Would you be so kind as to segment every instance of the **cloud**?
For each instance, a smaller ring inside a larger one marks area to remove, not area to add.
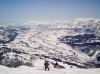
[[[33,21],[28,21],[22,24],[27,25],[33,25],[44,24],[49,24],[51,22],[45,22]]]

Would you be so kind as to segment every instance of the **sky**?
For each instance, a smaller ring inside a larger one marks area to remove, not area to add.
[[[100,0],[0,0],[0,24],[15,23],[20,23],[33,20],[36,21],[59,21],[72,20],[78,18],[100,18]]]

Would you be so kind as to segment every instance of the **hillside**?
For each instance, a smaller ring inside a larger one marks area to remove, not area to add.
[[[1,46],[0,53],[0,64],[3,65],[10,67],[15,67],[17,61],[18,65],[17,66],[25,65],[34,67],[36,62],[39,60],[45,61],[43,60],[48,59],[49,61],[52,65],[57,61],[61,66],[61,68],[71,67],[74,68],[95,68],[100,67],[99,65],[100,59],[100,19],[94,19],[88,18],[90,19],[81,18],[80,19],[76,19],[72,21],[68,21],[60,22],[62,21],[56,22],[35,22],[33,21],[27,22],[23,24],[15,26],[15,25],[12,26],[0,27],[1,28],[0,33],[0,41],[2,48]]]

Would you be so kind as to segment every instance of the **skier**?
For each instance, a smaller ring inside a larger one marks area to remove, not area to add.
[[[17,68],[19,64],[18,61],[19,63],[19,59],[17,58],[15,58],[15,68]]]
[[[54,68],[59,68],[59,66],[57,62],[54,64]]]
[[[45,70],[49,69],[47,70],[49,71],[50,70],[49,67],[49,62],[47,61],[44,62]]]

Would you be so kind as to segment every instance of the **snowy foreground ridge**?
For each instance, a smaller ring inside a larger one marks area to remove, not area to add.
[[[10,68],[3,66],[0,65],[0,74],[100,74],[100,68],[94,69],[56,69],[52,68],[50,71],[46,71],[42,68],[37,68],[25,66],[21,66],[17,68]]]

